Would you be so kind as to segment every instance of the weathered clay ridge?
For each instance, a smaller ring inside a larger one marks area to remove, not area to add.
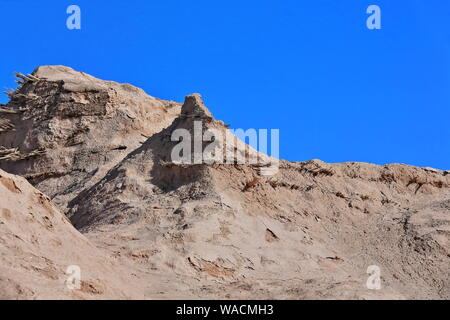
[[[101,80],[63,66],[38,67],[31,75],[17,74],[19,87],[9,91],[10,102],[0,108],[0,239],[0,298],[18,299],[177,298],[273,299],[373,299],[449,299],[450,293],[450,172],[395,164],[381,166],[356,162],[330,164],[317,160],[294,162],[280,160],[278,172],[272,176],[261,173],[274,159],[250,149],[241,141],[233,147],[233,153],[250,155],[262,161],[260,165],[212,162],[189,165],[172,161],[171,153],[177,142],[170,139],[174,130],[181,128],[193,133],[195,121],[202,120],[202,133],[212,129],[222,132],[224,139],[234,138],[222,121],[215,119],[198,94],[188,95],[183,104],[154,98],[130,85]],[[80,290],[69,290],[65,284],[66,267],[77,264],[82,269],[82,284]],[[380,267],[382,279],[382,290],[369,290],[366,286],[368,266]]]

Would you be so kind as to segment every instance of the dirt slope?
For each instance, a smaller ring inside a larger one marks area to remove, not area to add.
[[[106,254],[97,248],[74,228],[69,221],[54,205],[49,198],[33,187],[23,178],[9,174],[0,169],[0,299],[99,299],[116,298],[127,299],[141,296],[139,286],[129,286],[130,276],[126,273]],[[67,268],[73,265],[79,266],[81,270],[81,277],[80,290],[69,290],[65,283],[69,278],[70,274],[66,274]]]
[[[84,188],[97,182],[111,168],[150,136],[169,125],[180,111],[180,105],[174,102],[157,99],[149,96],[142,90],[130,85],[101,80],[64,66],[44,66],[37,68],[30,76],[18,75],[20,85],[11,95],[11,100],[0,114],[0,128],[4,128],[0,136],[0,146],[4,146],[0,152],[1,168],[11,173],[22,175],[50,197],[64,210],[67,203]]]
[[[21,154],[37,149],[44,151],[26,159],[11,157],[9,152],[0,165],[12,172],[26,176],[36,187],[52,196],[74,225],[103,255],[107,256],[136,289],[133,293],[142,298],[231,298],[351,299],[392,298],[449,299],[450,293],[450,172],[395,164],[382,166],[360,163],[327,164],[319,160],[296,162],[280,161],[279,171],[273,175],[266,174],[274,159],[250,150],[241,142],[216,152],[249,153],[260,160],[258,164],[217,163],[187,164],[172,161],[171,153],[176,143],[170,137],[177,128],[194,133],[195,121],[202,121],[202,134],[212,129],[222,132],[227,139],[231,137],[226,125],[212,116],[199,95],[187,96],[183,106],[150,98],[137,89],[116,95],[135,101],[124,106],[109,96],[105,105],[112,115],[92,114],[99,104],[93,103],[98,92],[110,93],[123,85],[98,80],[64,67],[44,67],[33,73],[38,79],[27,80],[18,92],[35,92],[43,85],[45,98],[38,108],[18,94],[7,106],[8,110],[26,110],[17,114],[2,113],[4,132],[0,132],[0,144],[9,149],[18,148]],[[57,140],[63,121],[69,129],[89,120],[89,133],[82,133],[82,143],[68,147],[64,143],[69,135]],[[382,290],[369,290],[366,286],[367,268],[373,264],[381,269]],[[114,130],[131,124],[119,113],[133,109],[145,108],[134,130]],[[112,145],[113,139],[124,145],[117,155],[109,156],[111,151],[99,151],[103,145]],[[89,102],[81,106],[76,98],[87,89]],[[45,168],[53,172],[65,171],[63,175],[35,176]],[[42,141],[26,149],[24,145],[34,136],[43,137]],[[70,96],[67,102],[51,104],[56,96]],[[105,287],[116,284],[116,277],[106,276]],[[145,130],[149,137],[146,141],[134,140]],[[11,265],[20,265],[14,254],[8,253]],[[115,297],[124,298],[128,293],[126,285]],[[59,83],[58,91],[50,92],[48,86]],[[67,109],[76,114],[68,118],[61,114]],[[18,275],[15,279],[19,285],[28,283]],[[97,265],[93,259],[90,268],[96,271]],[[81,173],[78,164],[89,168]],[[95,148],[97,153],[84,152]],[[30,295],[15,293],[29,299]]]

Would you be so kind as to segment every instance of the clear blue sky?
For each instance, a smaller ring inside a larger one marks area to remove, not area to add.
[[[283,159],[303,161],[316,157],[328,162],[361,161],[381,164],[395,162],[450,169],[450,0],[353,0],[213,1],[175,0],[157,1],[32,1],[0,0],[0,25],[3,39],[0,51],[0,84],[1,88],[14,86],[13,71],[30,72],[38,65],[63,64],[104,79],[130,83],[140,87],[153,96],[180,101],[189,93],[200,92],[216,117],[237,128],[280,128],[280,152]],[[371,4],[380,5],[382,12],[382,30],[368,30],[366,26],[366,8]],[[66,29],[66,7],[71,4],[80,5],[82,12],[82,30]],[[3,95],[0,102],[7,102]]]

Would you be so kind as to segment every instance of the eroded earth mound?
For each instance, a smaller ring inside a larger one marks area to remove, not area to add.
[[[0,183],[0,298],[126,298],[327,299],[408,299],[450,299],[450,172],[395,164],[381,166],[362,163],[327,164],[319,160],[292,162],[280,160],[278,173],[270,175],[261,173],[274,160],[249,148],[241,141],[232,146],[237,154],[251,154],[261,160],[259,164],[210,162],[189,164],[172,161],[171,153],[177,142],[170,138],[177,128],[194,133],[195,122],[201,121],[201,131],[218,130],[228,138],[232,136],[224,122],[215,119],[198,94],[187,96],[183,104],[157,99],[130,85],[103,81],[63,66],[47,66],[36,69],[31,75],[18,74],[20,84],[17,90],[10,92],[11,101],[0,109],[0,169]],[[64,283],[68,265],[79,265],[82,271],[82,290],[69,290]],[[368,266],[378,266],[381,273],[381,290],[367,289]]]

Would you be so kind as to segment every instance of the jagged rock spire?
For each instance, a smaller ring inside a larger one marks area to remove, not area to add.
[[[197,93],[194,93],[189,95],[185,97],[185,100],[181,110],[181,113],[185,115],[190,115],[202,117],[208,117],[212,118],[213,117],[211,113],[205,105],[204,106],[203,100],[201,95]]]

